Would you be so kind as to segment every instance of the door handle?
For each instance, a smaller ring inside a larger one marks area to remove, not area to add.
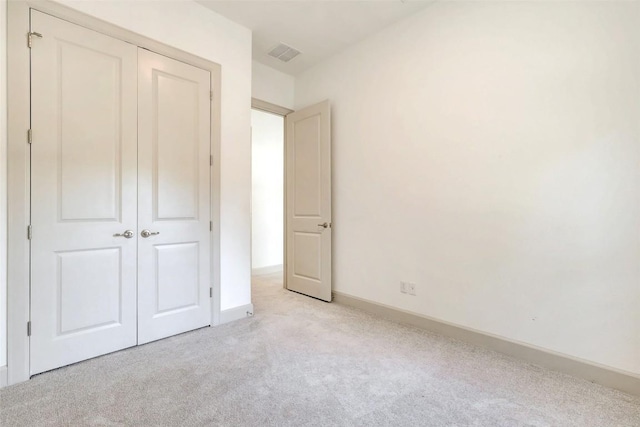
[[[320,227],[326,228],[325,229],[330,227],[332,225],[329,223],[325,222],[321,224],[318,224],[319,228]]]
[[[159,232],[152,232],[149,230],[145,229],[141,231],[141,235],[143,238],[147,238],[153,235],[157,235],[161,233]]]
[[[124,237],[128,239],[130,239],[134,236],[134,232],[131,230],[127,230],[122,233],[123,234],[117,233],[112,236],[117,237]]]

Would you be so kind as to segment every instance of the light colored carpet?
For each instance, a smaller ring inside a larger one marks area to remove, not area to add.
[[[255,316],[226,325],[204,329],[101,357],[37,376],[30,381],[0,390],[1,426],[83,425],[181,426],[217,425],[232,426],[485,426],[640,426],[640,399],[467,344],[377,318],[347,307],[322,302],[283,290],[276,275],[254,279]]]

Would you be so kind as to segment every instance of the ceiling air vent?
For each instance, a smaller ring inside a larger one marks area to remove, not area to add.
[[[278,59],[284,62],[288,62],[289,61],[301,53],[301,52],[287,45],[281,43],[271,50],[268,55]]]

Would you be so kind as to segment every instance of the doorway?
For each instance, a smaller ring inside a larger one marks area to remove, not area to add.
[[[251,113],[252,141],[252,275],[260,275],[282,273],[284,261],[284,116],[253,108]]]
[[[280,271],[284,270],[283,285],[287,289],[329,302],[332,298],[332,235],[331,134],[330,105],[328,100],[294,111],[253,99],[253,119],[258,129],[252,129],[253,202],[252,211],[253,222],[252,243],[257,246],[253,251],[254,257],[265,248],[274,258],[268,262],[282,262],[283,268],[276,264],[260,268],[259,264],[253,264],[254,275]],[[264,186],[271,188],[271,192],[265,191]],[[281,119],[268,117],[274,114]],[[268,236],[263,242],[258,239]],[[260,253],[260,262],[264,254]]]

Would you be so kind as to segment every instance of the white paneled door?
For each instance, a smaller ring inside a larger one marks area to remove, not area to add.
[[[138,338],[140,344],[208,325],[211,319],[210,288],[210,190],[210,73],[206,71],[140,48],[139,53],[139,216],[138,313],[139,325]]]
[[[136,344],[136,312],[137,142],[137,47],[32,10],[32,28],[42,36],[31,50],[32,72],[31,220],[33,237],[31,243],[31,374],[38,373]],[[119,236],[129,229],[132,238]]]
[[[34,43],[31,50],[32,120],[31,167],[31,302],[30,373],[34,374],[149,341],[210,325],[210,73],[33,10],[31,19]]]
[[[286,115],[286,142],[285,147],[286,175],[286,288],[326,301],[331,301],[332,278],[331,273],[332,214],[331,195],[331,158],[330,113],[329,101],[326,101]]]

